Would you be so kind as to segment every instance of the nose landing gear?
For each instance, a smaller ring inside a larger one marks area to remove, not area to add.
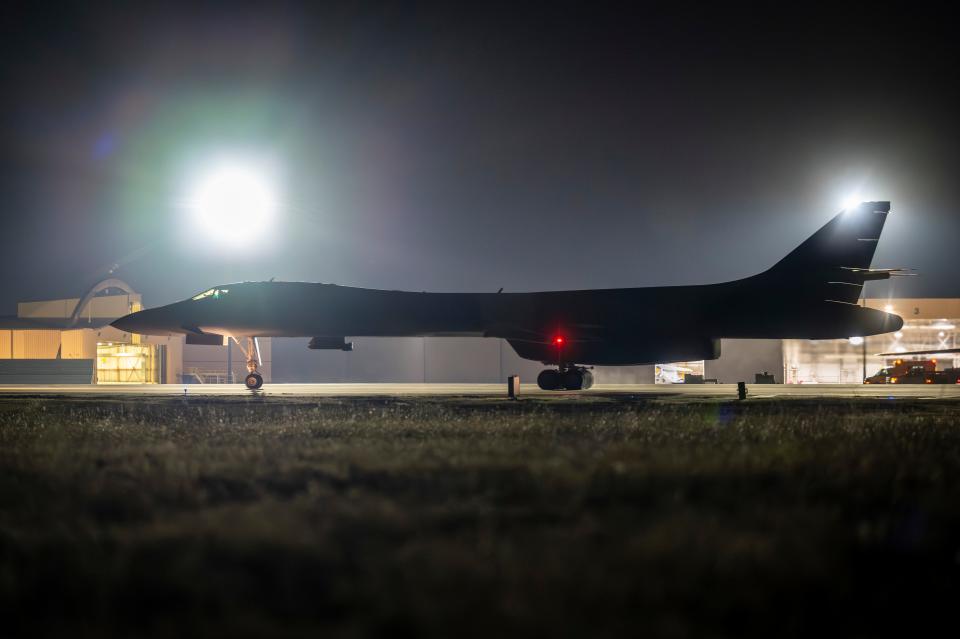
[[[565,365],[557,369],[546,369],[541,372],[537,379],[538,386],[544,390],[587,390],[593,386],[593,375],[591,371],[584,367],[569,365]]]
[[[245,378],[245,384],[249,390],[255,390],[261,388],[263,383],[262,377],[259,373],[255,372],[250,372]]]
[[[256,337],[246,337],[247,345],[245,349],[240,341],[236,340],[246,358],[246,364],[248,373],[244,380],[246,387],[251,390],[256,390],[262,387],[263,383],[263,378],[257,371],[259,365],[260,359],[259,345]]]

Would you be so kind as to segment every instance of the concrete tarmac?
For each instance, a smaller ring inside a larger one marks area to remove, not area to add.
[[[414,396],[457,397],[506,397],[506,384],[362,383],[310,384],[268,384],[258,391],[251,391],[241,384],[176,384],[16,385],[0,385],[0,396],[49,396],[83,397],[100,396],[149,397],[199,396],[204,397],[234,396],[299,397],[407,397]],[[747,384],[748,398],[804,397],[845,398],[869,397],[888,398],[960,399],[960,385],[885,385],[829,384],[793,385],[771,384]],[[587,395],[605,395],[668,396],[698,398],[737,398],[736,384],[672,385],[600,384],[587,391],[543,391],[534,385],[523,384],[520,396],[545,397]]]

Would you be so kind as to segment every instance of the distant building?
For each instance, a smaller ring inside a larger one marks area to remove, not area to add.
[[[24,302],[19,302],[16,316],[0,317],[0,383],[207,383],[228,381],[228,358],[234,381],[241,381],[246,373],[245,358],[237,345],[232,343],[229,358],[226,346],[185,345],[183,336],[165,337],[130,335],[108,325],[115,319],[142,308],[142,296],[121,280],[113,278],[98,283],[78,298]],[[263,361],[259,371],[270,381],[271,361],[271,339],[262,339],[260,343]]]

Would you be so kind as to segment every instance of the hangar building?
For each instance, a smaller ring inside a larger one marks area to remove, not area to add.
[[[0,316],[0,383],[213,383],[227,381],[232,372],[232,381],[241,381],[246,373],[245,358],[237,345],[232,343],[228,353],[227,347],[186,345],[183,336],[167,337],[141,336],[125,333],[109,325],[114,319],[143,308],[141,295],[120,279],[112,278],[97,283],[78,298],[19,302],[16,316]],[[270,339],[261,339],[260,344],[263,361],[259,370],[266,381],[270,380],[272,365]]]

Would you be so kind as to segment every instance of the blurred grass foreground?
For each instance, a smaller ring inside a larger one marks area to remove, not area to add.
[[[329,400],[321,401],[0,399],[0,605],[3,636],[504,636],[761,636],[914,634],[951,614],[960,598],[960,404],[909,400],[680,402],[583,397],[578,400]]]

